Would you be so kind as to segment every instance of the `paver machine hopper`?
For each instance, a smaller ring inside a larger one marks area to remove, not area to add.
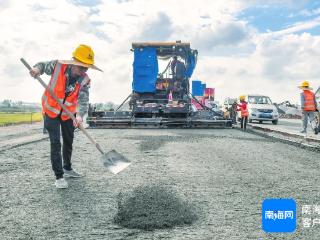
[[[220,114],[211,109],[204,107],[202,111],[194,111],[192,107],[192,99],[196,100],[190,93],[190,86],[189,82],[197,63],[198,51],[190,48],[190,43],[177,41],[175,42],[140,42],[132,43],[132,50],[134,54],[133,71],[132,92],[115,111],[95,111],[91,107],[87,121],[90,127],[99,128],[204,128],[231,127],[232,123],[231,119],[226,119]],[[129,105],[129,110],[125,111],[119,110],[125,104]]]

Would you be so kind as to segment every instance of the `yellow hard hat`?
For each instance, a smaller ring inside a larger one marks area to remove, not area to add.
[[[308,81],[303,81],[299,87],[300,88],[310,88],[310,85]]]
[[[73,53],[73,57],[77,60],[86,64],[94,65],[94,53],[90,46],[89,46],[82,44],[78,46]]]
[[[245,95],[241,95],[239,98],[239,100],[245,100]]]
[[[82,44],[78,46],[72,54],[73,55],[73,59],[71,60],[60,60],[58,61],[62,64],[67,64],[76,65],[97,70],[102,71],[101,69],[94,65],[94,53],[90,46]]]

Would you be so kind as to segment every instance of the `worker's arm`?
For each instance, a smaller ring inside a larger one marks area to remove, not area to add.
[[[174,73],[175,71],[176,62],[174,59],[171,63],[171,72]]]
[[[304,102],[305,104],[304,94],[302,93],[300,94],[301,104],[301,109],[304,110]]]
[[[82,119],[86,113],[87,113],[89,105],[89,96],[90,80],[88,76],[86,75],[85,75],[81,82],[81,86],[78,99],[78,104],[77,115],[79,115]]]
[[[83,121],[83,117],[87,114],[89,107],[89,96],[90,80],[89,78],[85,73],[84,76],[79,79],[81,80],[78,81],[81,85],[78,100],[76,118],[73,122],[73,124],[75,127],[79,127],[80,123],[81,125]]]
[[[40,62],[35,65],[30,71],[30,73],[32,77],[36,77],[45,73],[48,75],[52,75],[54,70],[54,68],[57,62],[57,60],[53,60],[53,61],[44,62]]]
[[[236,112],[237,111],[241,111],[242,107],[242,104],[237,104]]]

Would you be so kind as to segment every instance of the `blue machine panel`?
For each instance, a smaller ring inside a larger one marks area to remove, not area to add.
[[[132,87],[134,91],[139,93],[152,92],[152,93],[156,91],[156,83],[158,72],[158,62],[156,53],[156,49],[151,47],[147,47],[143,48],[138,48],[134,50],[133,76]]]

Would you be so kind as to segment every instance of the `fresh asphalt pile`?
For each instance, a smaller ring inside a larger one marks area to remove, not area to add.
[[[139,186],[130,192],[120,193],[118,196],[118,212],[115,218],[115,223],[127,228],[134,228],[146,230],[149,230],[165,228],[169,228],[186,224],[191,224],[198,219],[195,208],[185,200],[178,197],[176,192],[171,188],[162,184],[158,184],[154,185]]]

